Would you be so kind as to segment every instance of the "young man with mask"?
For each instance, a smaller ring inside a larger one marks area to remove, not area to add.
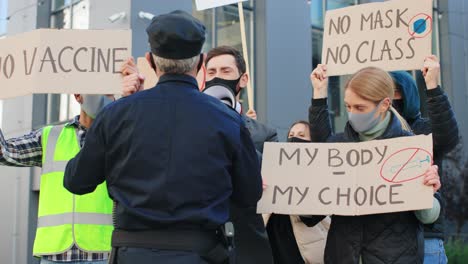
[[[263,146],[264,142],[278,142],[278,138],[276,130],[257,121],[245,115],[239,100],[241,91],[246,87],[250,77],[246,71],[246,64],[244,58],[238,50],[229,46],[220,46],[209,51],[205,62],[206,66],[206,81],[205,90],[214,85],[218,85],[220,84],[229,87],[235,96],[236,100],[236,105],[235,109],[241,114],[254,142],[257,150],[261,153],[263,153]]]
[[[392,105],[405,119],[411,127],[412,130],[415,135],[423,134],[427,135],[432,133],[433,140],[434,162],[439,168],[439,174],[443,175],[441,163],[445,155],[452,150],[458,144],[459,138],[459,134],[457,122],[453,111],[447,96],[437,82],[440,66],[437,58],[433,55],[426,58],[424,65],[429,66],[435,70],[428,73],[423,71],[424,76],[426,80],[426,104],[428,112],[428,118],[423,118],[420,111],[420,98],[417,85],[414,79],[408,72],[400,71],[390,73],[396,86],[395,95]],[[425,249],[424,264],[443,264],[447,263],[447,259],[444,248],[444,214],[442,209],[441,214],[435,223],[424,225]],[[438,194],[443,209],[443,203],[444,199]],[[443,195],[444,189],[439,192]],[[442,186],[444,186],[442,177]]]
[[[106,184],[102,184],[92,193],[82,196],[76,196],[65,189],[63,185],[63,181],[65,166],[69,160],[75,156],[83,146],[86,133],[96,116],[103,107],[114,100],[113,96],[89,95],[75,94],[75,98],[81,106],[80,115],[75,117],[73,121],[64,125],[49,126],[33,131],[29,134],[21,137],[5,140],[0,130],[0,165],[20,167],[42,167],[37,227],[34,245],[33,254],[41,259],[41,263],[83,263],[102,264],[106,263],[109,256],[112,227],[112,202],[107,194]]]

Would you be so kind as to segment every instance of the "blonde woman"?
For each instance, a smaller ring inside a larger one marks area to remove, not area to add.
[[[325,251],[325,263],[358,264],[361,258],[363,264],[374,263],[379,264],[390,263],[394,264],[423,263],[424,240],[421,221],[426,222],[435,221],[440,213],[440,203],[434,198],[434,207],[428,210],[400,212],[359,216],[333,216],[327,240]],[[310,113],[311,131],[316,140],[331,142],[359,142],[408,136],[413,135],[408,125],[405,121],[392,106],[395,87],[391,76],[386,72],[380,69],[372,67],[365,68],[359,71],[351,77],[345,88],[344,102],[348,113],[349,120],[343,134],[331,135],[330,121],[326,103],[328,79],[326,65],[319,65],[310,76],[314,89],[314,97]],[[426,173],[423,184],[433,187],[435,193],[440,187],[440,181],[436,166],[432,166]],[[313,226],[321,217],[302,218],[305,223]]]

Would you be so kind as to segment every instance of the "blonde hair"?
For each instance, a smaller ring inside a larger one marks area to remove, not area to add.
[[[390,98],[392,101],[394,97],[395,86],[394,82],[391,76],[385,71],[379,68],[375,67],[367,67],[360,70],[354,74],[346,84],[345,89],[350,89],[359,96],[364,99],[370,101],[374,102],[376,105],[380,102],[386,98]],[[402,126],[403,130],[411,131],[411,128],[403,117],[390,105],[389,111],[390,110],[400,122]]]

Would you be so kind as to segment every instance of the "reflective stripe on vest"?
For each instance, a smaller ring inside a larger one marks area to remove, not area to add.
[[[45,227],[56,226],[73,223],[74,224],[84,224],[107,225],[112,225],[112,219],[109,214],[89,213],[66,213],[62,214],[42,216],[40,217],[38,219],[37,227]]]
[[[53,172],[64,172],[68,161],[54,161],[54,157],[57,143],[59,136],[64,127],[65,126],[53,126],[50,131],[49,134],[47,142],[45,157],[45,161],[42,168],[42,174],[45,174]],[[79,144],[79,140],[77,135],[78,144]]]

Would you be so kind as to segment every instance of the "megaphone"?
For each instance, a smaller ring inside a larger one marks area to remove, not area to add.
[[[236,109],[236,99],[235,95],[230,88],[222,84],[218,83],[211,86],[206,87],[202,92],[218,99],[225,104],[233,109]]]

